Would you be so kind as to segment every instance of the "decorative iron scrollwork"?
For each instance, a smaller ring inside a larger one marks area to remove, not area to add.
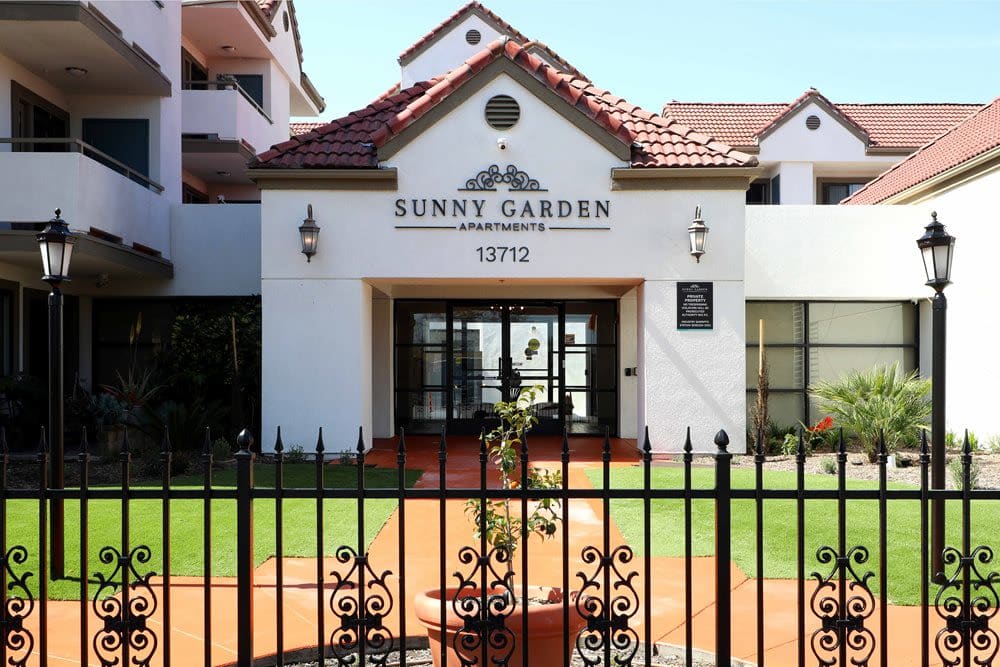
[[[935,636],[935,647],[945,667],[955,667],[963,662],[963,654],[967,649],[972,656],[972,662],[977,665],[992,665],[1000,644],[1000,639],[989,623],[1000,607],[1000,599],[996,586],[1000,579],[1000,574],[992,570],[985,578],[979,570],[979,565],[988,565],[993,561],[994,553],[989,546],[978,546],[967,555],[952,547],[947,547],[943,553],[943,564],[946,569],[955,565],[954,570],[939,590],[935,598],[935,611],[947,623]],[[967,585],[969,593],[969,604],[963,602]]]
[[[501,183],[509,185],[509,191],[536,191],[543,192],[548,190],[541,188],[537,180],[532,178],[525,172],[519,169],[515,165],[509,164],[501,171],[498,165],[492,164],[486,169],[481,171],[473,178],[467,180],[464,188],[459,188],[459,191],[496,191],[497,185]]]
[[[855,546],[842,555],[830,546],[821,546],[817,552],[817,560],[822,564],[832,564],[832,568],[825,577],[817,571],[810,574],[818,584],[810,599],[810,607],[814,615],[820,619],[821,627],[813,632],[811,639],[811,648],[821,667],[830,667],[840,662],[839,654],[850,655],[850,665],[867,666],[875,648],[875,638],[871,630],[865,627],[865,621],[874,614],[875,600],[868,581],[875,575],[870,570],[860,577],[854,565],[863,565],[869,561],[869,552],[864,546]],[[845,588],[840,590],[842,577]]]
[[[0,557],[8,580],[6,586],[8,592],[0,620],[3,635],[2,640],[6,650],[10,652],[7,657],[7,664],[11,667],[22,667],[26,665],[35,643],[34,637],[25,626],[25,622],[35,609],[35,600],[28,587],[28,580],[33,574],[29,570],[18,574],[13,567],[22,565],[27,561],[28,552],[25,547],[18,545],[12,547]]]
[[[148,622],[158,608],[158,600],[149,581],[155,572],[139,573],[136,566],[148,563],[152,555],[150,548],[140,544],[124,555],[112,546],[104,546],[99,553],[100,563],[116,566],[109,576],[99,573],[94,575],[99,585],[93,599],[93,609],[103,625],[95,634],[93,641],[94,651],[103,667],[111,667],[123,663],[118,654],[128,653],[128,667],[144,667],[149,665],[157,649],[158,639]],[[129,575],[127,604],[122,601],[120,580],[123,573]]]
[[[583,583],[575,601],[577,612],[587,620],[587,625],[576,638],[577,651],[583,663],[589,667],[604,664],[604,652],[609,649],[613,653],[612,664],[622,666],[632,664],[639,646],[639,639],[636,632],[630,625],[631,619],[639,612],[640,603],[634,582],[639,573],[633,570],[624,575],[622,567],[633,561],[634,553],[626,544],[616,547],[607,557],[595,546],[587,546],[582,551],[582,561],[587,564],[597,564],[596,568],[589,576],[583,572],[576,573]],[[610,591],[603,590],[606,574]],[[605,596],[609,597],[605,607]]]
[[[499,545],[490,549],[485,557],[481,557],[477,550],[468,546],[463,547],[457,555],[461,564],[474,566],[466,576],[459,572],[453,573],[460,583],[452,599],[453,612],[463,620],[463,628],[453,638],[453,645],[463,667],[478,665],[482,667],[508,665],[515,648],[515,638],[506,621],[516,608],[517,602],[513,587],[513,572],[506,568],[510,560],[510,552],[503,546]],[[484,609],[480,583],[485,575],[487,590]],[[499,575],[496,566],[500,566],[507,570],[503,576]],[[483,663],[482,658],[485,647],[488,659]]]
[[[392,649],[393,635],[383,621],[393,608],[394,599],[386,581],[393,573],[388,569],[377,575],[372,568],[367,555],[359,556],[355,550],[345,544],[336,550],[336,560],[342,564],[351,566],[345,574],[337,571],[330,572],[335,583],[330,598],[330,608],[341,623],[331,633],[330,644],[338,665],[344,666],[357,664],[360,649],[364,648],[367,665],[385,666]]]

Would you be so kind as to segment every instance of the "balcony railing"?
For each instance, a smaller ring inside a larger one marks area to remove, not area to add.
[[[234,79],[224,78],[214,81],[205,81],[187,80],[182,82],[182,90],[236,90],[262,117],[266,119],[268,123],[273,125],[273,121],[270,117],[251,95]]]
[[[0,138],[0,145],[9,144],[24,150],[24,147],[44,147],[40,152],[72,152],[79,153],[92,159],[121,174],[127,178],[159,194],[164,191],[164,186],[93,146],[77,138]]]

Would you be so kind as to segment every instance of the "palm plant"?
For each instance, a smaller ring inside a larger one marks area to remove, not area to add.
[[[821,381],[813,385],[810,394],[819,400],[821,410],[834,416],[835,420],[856,437],[871,462],[875,460],[880,436],[884,437],[886,450],[891,453],[920,429],[926,429],[931,410],[929,399],[931,382],[916,375],[916,371],[905,374],[901,373],[897,363],[884,366],[876,366],[870,369],[853,371],[836,382]]]

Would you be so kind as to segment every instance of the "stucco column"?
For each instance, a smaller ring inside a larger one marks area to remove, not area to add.
[[[744,323],[745,315],[743,282],[739,281],[717,281],[713,282],[714,300],[714,327],[710,330],[677,330],[677,281],[647,281],[638,289],[639,422],[649,426],[652,444],[656,451],[679,451],[684,444],[685,428],[691,426],[693,447],[699,451],[715,451],[713,437],[718,430],[725,429],[731,438],[730,452],[744,452],[746,411]]]
[[[299,280],[267,279],[262,281],[262,377],[263,411],[262,451],[273,449],[276,428],[280,425],[285,449],[297,444],[309,452],[315,447],[318,429],[323,426],[325,450],[330,454],[356,447],[358,427],[363,427],[367,447],[372,443],[372,295],[370,286],[360,280]]]

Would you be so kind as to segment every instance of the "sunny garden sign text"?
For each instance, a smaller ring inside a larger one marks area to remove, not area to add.
[[[494,164],[481,171],[457,190],[465,196],[432,198],[423,197],[399,198],[394,201],[393,215],[398,221],[394,228],[405,230],[448,230],[500,234],[525,232],[610,231],[611,203],[610,199],[554,199],[543,195],[549,191],[513,164],[502,169]],[[485,263],[530,261],[530,247],[523,245],[481,245],[475,249],[478,260]],[[506,191],[518,196],[499,199],[494,197],[479,197],[475,193],[485,194],[498,192],[498,186],[506,186]]]

